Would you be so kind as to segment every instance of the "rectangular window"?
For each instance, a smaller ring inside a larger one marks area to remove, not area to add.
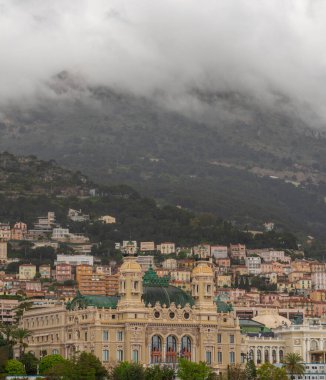
[[[235,352],[230,352],[230,364],[234,364],[235,362]]]
[[[218,364],[222,364],[222,352],[218,352],[217,355],[217,360]]]
[[[221,343],[222,341],[222,335],[221,334],[217,334],[217,343]]]
[[[132,354],[133,360],[133,362],[138,363],[138,350],[133,350],[133,356]]]
[[[230,344],[234,344],[235,340],[235,339],[234,335],[230,335]]]
[[[117,360],[118,362],[122,362],[123,360],[123,350],[117,350]]]
[[[123,341],[123,331],[118,331],[117,334],[117,339],[119,342]]]
[[[206,360],[207,364],[209,364],[210,366],[211,362],[211,351],[206,351]]]
[[[108,341],[109,339],[109,332],[106,330],[104,330],[103,333],[103,341]]]
[[[109,361],[109,351],[107,350],[103,350],[102,353],[102,361],[106,362]]]

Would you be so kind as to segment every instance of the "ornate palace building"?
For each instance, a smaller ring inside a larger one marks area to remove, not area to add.
[[[192,272],[191,295],[176,287],[169,285],[168,278],[158,277],[151,267],[143,276],[141,268],[134,257],[127,257],[120,268],[119,289],[119,297],[93,296],[84,296],[80,294],[69,303],[45,308],[34,308],[26,312],[21,321],[22,326],[33,333],[28,339],[28,350],[33,352],[38,357],[49,354],[58,353],[67,358],[81,351],[91,352],[100,358],[105,365],[110,366],[124,360],[138,362],[146,366],[157,363],[166,363],[172,366],[176,365],[179,357],[184,357],[192,361],[207,361],[217,372],[225,370],[229,364],[244,362],[247,354],[246,337],[240,334],[239,322],[231,312],[219,313],[214,300],[213,270],[208,262],[199,262]]]

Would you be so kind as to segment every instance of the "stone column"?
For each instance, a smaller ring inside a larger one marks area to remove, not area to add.
[[[257,346],[255,346],[254,349],[254,362],[256,366],[257,364]]]

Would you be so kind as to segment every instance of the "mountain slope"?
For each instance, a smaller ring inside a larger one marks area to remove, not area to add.
[[[168,110],[156,102],[104,88],[87,89],[87,96],[83,93],[61,95],[55,100],[43,100],[32,108],[24,109],[14,106],[6,109],[6,117],[0,126],[1,132],[0,150],[6,150],[19,154],[35,154],[45,159],[54,159],[66,167],[80,170],[91,178],[105,184],[128,183],[146,195],[153,196],[161,202],[170,202],[195,210],[212,212],[223,218],[228,218],[240,224],[255,227],[268,220],[298,232],[321,235],[326,232],[326,209],[324,200],[326,177],[326,142],[323,135],[310,129],[301,121],[289,113],[272,111],[267,108],[252,107],[242,119],[238,111],[233,119],[219,118],[219,109],[214,107],[215,97],[204,98],[213,110],[208,118]],[[236,98],[237,109],[251,106]]]

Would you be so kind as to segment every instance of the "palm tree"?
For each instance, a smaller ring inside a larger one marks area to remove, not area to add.
[[[288,373],[290,373],[291,379],[294,379],[295,374],[299,375],[303,375],[305,372],[305,368],[303,364],[302,363],[303,360],[300,354],[294,353],[288,353],[285,357],[285,358],[283,363]]]
[[[23,328],[16,328],[18,329],[14,330],[13,335],[16,340],[18,345],[19,345],[19,355],[20,359],[22,357],[24,353],[26,348],[28,345],[24,340],[30,336],[31,336],[31,331],[28,330]]]
[[[3,337],[7,347],[9,348],[9,358],[12,358],[13,356],[13,348],[16,343],[15,336],[15,332],[17,328],[17,326],[12,324],[2,323],[0,325],[0,332]]]
[[[16,310],[16,317],[18,320],[23,316],[24,312],[31,309],[33,305],[33,302],[29,301],[23,301],[25,302],[21,302],[14,310]]]

